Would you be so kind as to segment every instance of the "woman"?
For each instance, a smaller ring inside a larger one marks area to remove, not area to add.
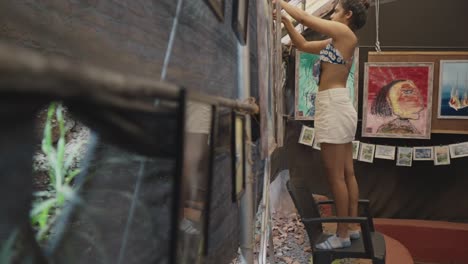
[[[349,97],[346,83],[350,69],[352,65],[354,51],[357,44],[357,39],[355,32],[365,24],[369,5],[368,0],[340,0],[336,6],[330,20],[326,20],[308,14],[304,11],[281,0],[278,0],[285,11],[300,23],[331,38],[320,41],[306,41],[302,35],[297,32],[289,19],[282,15],[282,21],[293,43],[299,50],[309,53],[320,54],[320,61],[318,66],[319,78],[319,89],[316,99],[315,127],[317,140],[321,145],[321,151],[329,183],[335,200],[337,217],[356,217],[358,210],[358,187],[354,173],[352,154],[352,141],[355,135],[357,124],[357,114]],[[338,223],[336,235],[329,237],[325,242],[315,245],[320,249],[342,248],[351,246],[351,239],[356,239],[360,237],[357,224]]]

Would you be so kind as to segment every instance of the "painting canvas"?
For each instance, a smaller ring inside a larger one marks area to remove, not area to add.
[[[468,142],[463,142],[465,143],[461,143],[449,145],[450,151],[450,156],[453,158],[457,158],[464,157],[468,156]]]
[[[468,60],[441,60],[440,63],[439,90],[438,113],[438,118],[445,119],[468,119]]]
[[[302,144],[309,146],[312,146],[313,144],[315,133],[315,132],[314,128],[308,127],[303,125],[299,139],[299,143]]]
[[[365,63],[365,69],[362,136],[367,137],[404,138],[430,139],[431,129],[432,92],[433,82],[433,63],[375,63]]]
[[[361,143],[360,146],[360,151],[359,160],[362,161],[370,163],[373,163],[374,156],[375,150],[375,145],[373,144]]]
[[[413,148],[409,147],[398,147],[397,160],[396,166],[405,166],[410,167],[412,166],[412,162]]]
[[[376,148],[375,154],[375,158],[390,160],[394,160],[395,158],[395,146],[391,146],[377,145]]]
[[[414,147],[413,150],[414,151],[413,156],[413,160],[433,160],[433,147]]]
[[[353,159],[356,159],[354,160],[358,159],[359,149],[360,142],[358,141],[352,141],[353,153]]]
[[[318,90],[318,69],[320,61],[319,59],[319,55],[297,51],[296,54],[295,102],[295,120],[313,120],[315,113],[315,100]],[[357,109],[358,87],[358,74],[359,64],[358,60],[359,56],[359,49],[356,48],[354,56],[353,66],[352,64],[346,85],[349,90],[349,95],[353,102],[355,109]]]
[[[257,39],[258,61],[258,80],[260,116],[261,142],[261,154],[263,159],[268,156],[273,152],[276,147],[275,132],[276,127],[275,123],[274,108],[274,91],[273,66],[273,22],[271,1],[267,0],[257,1]]]
[[[312,148],[317,150],[321,150],[321,148],[320,143],[316,140],[314,140],[312,147]]]
[[[447,146],[435,146],[434,149],[434,164],[437,165],[449,165],[450,163],[450,158],[449,147]]]

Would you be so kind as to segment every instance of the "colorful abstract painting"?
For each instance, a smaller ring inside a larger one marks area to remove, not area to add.
[[[431,120],[432,98],[433,76],[433,63],[379,63],[366,63],[365,68],[363,117],[362,134],[365,137],[410,138],[429,139],[431,134]]]
[[[313,120],[315,113],[315,100],[318,90],[319,73],[318,69],[320,61],[319,59],[319,55],[296,51],[296,68],[295,101],[295,120]],[[348,87],[350,97],[353,100],[355,109],[357,109],[358,88],[358,72],[359,64],[358,60],[359,56],[359,50],[357,47],[354,54],[354,60],[350,70],[346,86]]]
[[[468,60],[440,60],[439,92],[438,111],[438,118],[445,119],[468,119]]]

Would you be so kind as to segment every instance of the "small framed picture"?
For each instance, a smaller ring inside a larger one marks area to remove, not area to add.
[[[435,146],[434,149],[434,164],[437,165],[449,165],[450,163],[450,154],[449,147],[447,146]]]
[[[233,9],[232,26],[235,33],[241,44],[244,45],[247,43],[247,39],[248,17],[248,9],[249,1],[247,0],[234,0],[233,3]]]
[[[413,156],[413,160],[433,160],[433,147],[413,147],[413,152],[414,150]]]
[[[395,160],[395,150],[396,150],[395,146],[391,146],[377,145],[376,148],[375,154],[375,158],[382,159],[391,160]]]
[[[205,1],[215,14],[219,21],[221,22],[225,21],[224,20],[225,0],[205,0]]]
[[[308,146],[312,146],[314,141],[315,133],[315,132],[314,128],[308,127],[304,125],[303,124],[298,143],[303,144]]]
[[[232,110],[232,145],[231,149],[232,153],[232,163],[233,173],[232,184],[233,188],[232,193],[232,199],[234,203],[239,200],[244,192],[245,187],[246,169],[246,156],[245,141],[246,137],[245,130],[245,116],[238,113]]]
[[[468,142],[464,142],[464,143],[453,144],[449,145],[450,150],[450,154],[451,158],[457,158],[464,157],[468,156]]]
[[[375,146],[374,144],[370,144],[364,143],[361,142],[360,145],[359,156],[359,160],[364,162],[373,163],[374,154],[375,150]]]
[[[316,140],[314,140],[312,147],[312,148],[317,150],[321,150],[321,148],[320,143]]]
[[[359,148],[360,142],[358,141],[352,141],[353,155],[353,159],[357,160],[358,158],[359,152]]]
[[[397,160],[396,166],[405,166],[410,167],[412,166],[412,162],[413,148],[409,147],[398,147]]]

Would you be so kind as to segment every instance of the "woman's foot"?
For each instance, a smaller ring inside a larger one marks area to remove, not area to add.
[[[349,229],[348,234],[351,240],[353,240],[360,239],[361,235],[361,234],[360,230],[350,230]]]
[[[328,238],[323,242],[316,245],[315,247],[318,249],[327,250],[343,248],[349,247],[351,246],[351,242],[349,237],[347,238],[341,238],[336,235],[333,235]]]

